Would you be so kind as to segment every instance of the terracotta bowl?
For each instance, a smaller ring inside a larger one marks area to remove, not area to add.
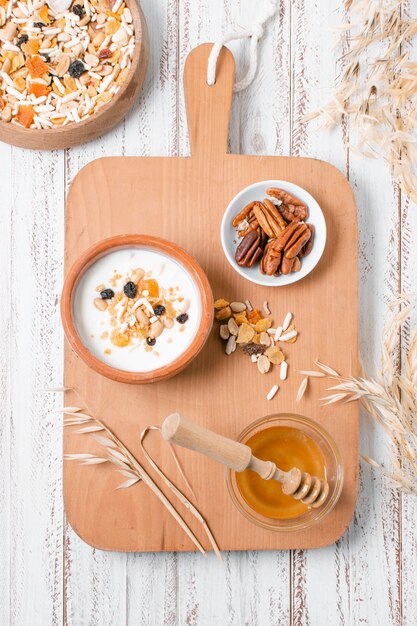
[[[88,249],[78,258],[70,269],[65,280],[61,300],[61,316],[65,335],[74,352],[92,369],[102,375],[119,382],[134,384],[140,384],[156,382],[169,378],[179,373],[196,357],[203,347],[210,333],[213,322],[213,297],[210,285],[204,272],[197,262],[186,252],[175,244],[159,238],[145,235],[119,235],[101,241]],[[192,342],[178,358],[164,366],[147,372],[132,372],[115,368],[107,364],[92,354],[82,341],[77,331],[73,313],[73,301],[77,285],[85,271],[98,259],[116,249],[137,247],[159,252],[170,257],[184,267],[194,282],[200,297],[201,313],[200,323]]]
[[[109,102],[104,105],[88,119],[66,126],[40,130],[40,129],[23,128],[16,124],[8,123],[0,120],[0,141],[20,147],[39,150],[46,150],[63,149],[90,141],[102,135],[123,119],[134,103],[138,96],[144,80],[148,63],[149,47],[147,25],[143,14],[137,0],[124,0],[131,12],[135,29],[135,46],[130,71],[120,89]]]

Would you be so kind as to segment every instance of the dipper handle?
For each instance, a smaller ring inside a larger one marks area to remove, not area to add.
[[[238,472],[244,471],[249,465],[251,461],[252,455],[251,449],[246,445],[240,443],[209,430],[182,416],[178,413],[174,413],[166,417],[162,425],[162,435],[165,440],[205,455],[212,459],[225,465]]]

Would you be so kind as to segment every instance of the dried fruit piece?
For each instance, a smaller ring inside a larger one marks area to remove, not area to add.
[[[247,313],[247,317],[250,323],[255,324],[260,320],[262,319],[262,316],[259,310],[257,309],[255,309]]]
[[[26,56],[28,57],[38,54],[40,46],[40,44],[39,40],[35,39],[30,39],[25,42],[21,46]]]
[[[20,106],[16,118],[19,123],[26,128],[30,127],[33,121],[35,112],[33,106],[29,105]]]
[[[78,59],[75,59],[69,66],[68,71],[71,77],[75,78],[79,78],[84,72],[85,71],[85,67],[82,61]]]
[[[36,98],[44,96],[48,96],[50,92],[50,87],[41,83],[32,82],[30,86],[28,91],[29,95],[33,94]]]
[[[159,285],[157,281],[153,279],[146,279],[148,280],[143,280],[141,285],[143,291],[148,291],[148,297],[152,298],[156,298],[159,297]],[[139,281],[134,281],[137,282]]]
[[[265,353],[258,358],[257,363],[258,371],[262,374],[266,374],[270,369],[271,364]]]
[[[137,288],[135,283],[133,281],[129,281],[123,286],[123,291],[127,297],[131,299],[135,297],[137,292]]]
[[[182,313],[176,317],[176,321],[180,324],[184,324],[188,321],[189,317],[187,313]]]
[[[231,309],[228,305],[217,312],[216,317],[217,321],[221,321],[229,319],[232,315]]]
[[[108,288],[100,291],[100,294],[101,298],[105,300],[113,298],[115,294],[113,290],[109,288]]]
[[[160,316],[164,314],[166,311],[166,310],[165,306],[161,305],[158,305],[154,307],[154,313],[156,316]]]
[[[219,299],[214,302],[214,307],[216,310],[220,310],[228,306],[229,306],[229,302],[223,299]]]
[[[238,344],[244,344],[249,343],[252,339],[254,337],[255,333],[254,329],[249,325],[245,323],[244,323],[239,327],[239,331],[238,335],[237,340],[236,340]]]
[[[156,344],[156,338],[154,337],[147,337],[146,340],[147,345],[152,346]]]
[[[49,16],[48,13],[48,5],[46,4],[45,3],[39,11],[39,17],[42,23],[45,24],[49,24],[50,22]]]
[[[44,74],[48,72],[48,65],[44,61],[39,55],[34,55],[26,60],[26,65],[32,78],[39,78]]]

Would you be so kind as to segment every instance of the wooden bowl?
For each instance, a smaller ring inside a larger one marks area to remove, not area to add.
[[[122,119],[133,105],[138,95],[144,81],[148,62],[148,33],[145,18],[137,0],[124,0],[131,12],[135,30],[135,45],[130,72],[118,91],[109,102],[104,105],[88,119],[72,123],[66,126],[42,130],[38,129],[24,128],[9,122],[0,121],[0,141],[20,147],[38,150],[48,150],[63,149],[90,141],[105,133]]]
[[[210,333],[213,322],[213,297],[210,285],[204,272],[197,262],[181,248],[175,244],[159,238],[145,235],[119,235],[101,241],[89,248],[78,258],[70,269],[65,280],[61,300],[61,318],[66,337],[73,350],[92,369],[102,375],[119,382],[135,384],[151,383],[172,377],[180,372],[196,357],[203,347]],[[174,361],[164,366],[148,372],[131,372],[115,368],[105,363],[93,355],[81,340],[76,329],[73,313],[73,299],[76,288],[83,273],[99,258],[113,250],[128,247],[140,247],[163,253],[172,258],[184,267],[194,282],[200,295],[201,313],[201,319],[198,329],[192,342],[184,352]]]

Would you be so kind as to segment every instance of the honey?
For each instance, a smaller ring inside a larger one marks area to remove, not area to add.
[[[244,442],[250,447],[254,456],[262,460],[274,462],[280,469],[287,471],[295,467],[321,479],[325,479],[325,469],[324,458],[319,446],[312,438],[299,429],[287,426],[273,426],[259,431]],[[259,514],[272,519],[287,519],[299,516],[305,512],[308,507],[291,496],[285,495],[282,491],[281,484],[274,480],[265,480],[251,470],[247,470],[236,474],[236,483],[242,497],[251,508]]]

